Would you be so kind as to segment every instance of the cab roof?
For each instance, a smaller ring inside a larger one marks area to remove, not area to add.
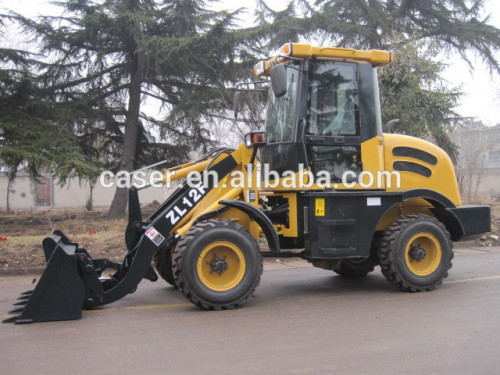
[[[317,47],[310,44],[294,43],[287,43],[280,48],[277,56],[271,58],[266,61],[262,61],[254,66],[254,74],[260,76],[270,74],[270,69],[274,64],[290,62],[293,58],[304,59],[318,59],[369,63],[375,66],[383,66],[395,61],[395,56],[391,51],[377,50],[360,50],[332,47]]]

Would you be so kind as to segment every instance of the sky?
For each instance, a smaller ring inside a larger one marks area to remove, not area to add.
[[[448,66],[444,73],[443,78],[452,87],[459,87],[464,94],[461,99],[461,104],[455,109],[460,115],[480,119],[486,126],[493,126],[500,123],[500,75],[496,73],[490,73],[488,67],[478,59],[471,57],[474,67],[474,71],[457,55],[439,56],[439,60]],[[5,8],[14,10],[26,16],[34,16],[51,12],[54,8],[50,6],[46,0],[0,0],[0,9]],[[247,13],[248,20],[253,20],[252,10],[255,4],[254,0],[221,0],[216,4],[216,8],[234,10],[246,7],[250,9]],[[490,23],[500,29],[500,0],[485,0],[485,13],[491,15]],[[288,0],[267,0],[273,10],[280,10],[284,8]],[[500,61],[500,52],[496,59]]]
[[[486,126],[494,126],[500,123],[500,75],[497,73],[490,74],[489,69],[482,61],[471,55],[469,58],[474,66],[474,71],[471,70],[469,66],[461,57],[456,54],[452,54],[448,56],[439,56],[439,60],[448,66],[444,72],[443,79],[452,87],[459,87],[463,94],[460,106],[455,109],[461,115],[465,117],[472,117],[481,120]],[[485,15],[490,15],[490,24],[500,29],[500,0],[485,0]],[[222,7],[231,10],[235,10],[245,6],[249,7],[249,2],[241,0],[221,0]],[[272,0],[268,2],[273,10],[278,11],[284,9],[289,0]],[[500,52],[496,54],[496,58],[500,63]]]

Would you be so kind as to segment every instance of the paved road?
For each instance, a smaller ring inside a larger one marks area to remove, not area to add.
[[[268,262],[257,294],[243,307],[232,311],[212,312],[202,311],[187,303],[180,293],[164,284],[143,282],[137,292],[99,311],[85,312],[82,320],[16,326],[0,324],[0,374],[205,374],[470,374],[500,374],[500,248],[457,249],[453,269],[445,284],[432,292],[412,294],[397,291],[386,281],[378,270],[363,280],[345,280],[327,271],[313,268],[301,261],[286,263]],[[17,293],[27,289],[33,277],[4,277],[0,279],[0,313],[10,310]]]

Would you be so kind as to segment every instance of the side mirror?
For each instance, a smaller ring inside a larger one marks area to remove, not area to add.
[[[274,95],[277,97],[281,97],[287,93],[287,80],[286,69],[285,64],[281,63],[276,65],[271,68],[271,83]]]
[[[241,93],[240,91],[236,91],[234,95],[233,101],[233,105],[234,117],[236,120],[238,116],[239,105],[241,97]]]

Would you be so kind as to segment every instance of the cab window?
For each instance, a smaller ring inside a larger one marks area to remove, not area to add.
[[[272,89],[269,90],[268,101],[266,123],[267,142],[270,143],[291,142],[293,139],[293,132],[295,117],[296,104],[299,81],[299,71],[296,69],[288,67],[287,70],[287,93],[284,95],[278,98],[274,96]]]
[[[311,64],[309,84],[308,107],[308,134],[315,134],[329,136],[343,135],[348,136],[354,136],[359,135],[359,108],[358,93],[356,81],[356,65],[354,64],[329,61],[316,61]]]

